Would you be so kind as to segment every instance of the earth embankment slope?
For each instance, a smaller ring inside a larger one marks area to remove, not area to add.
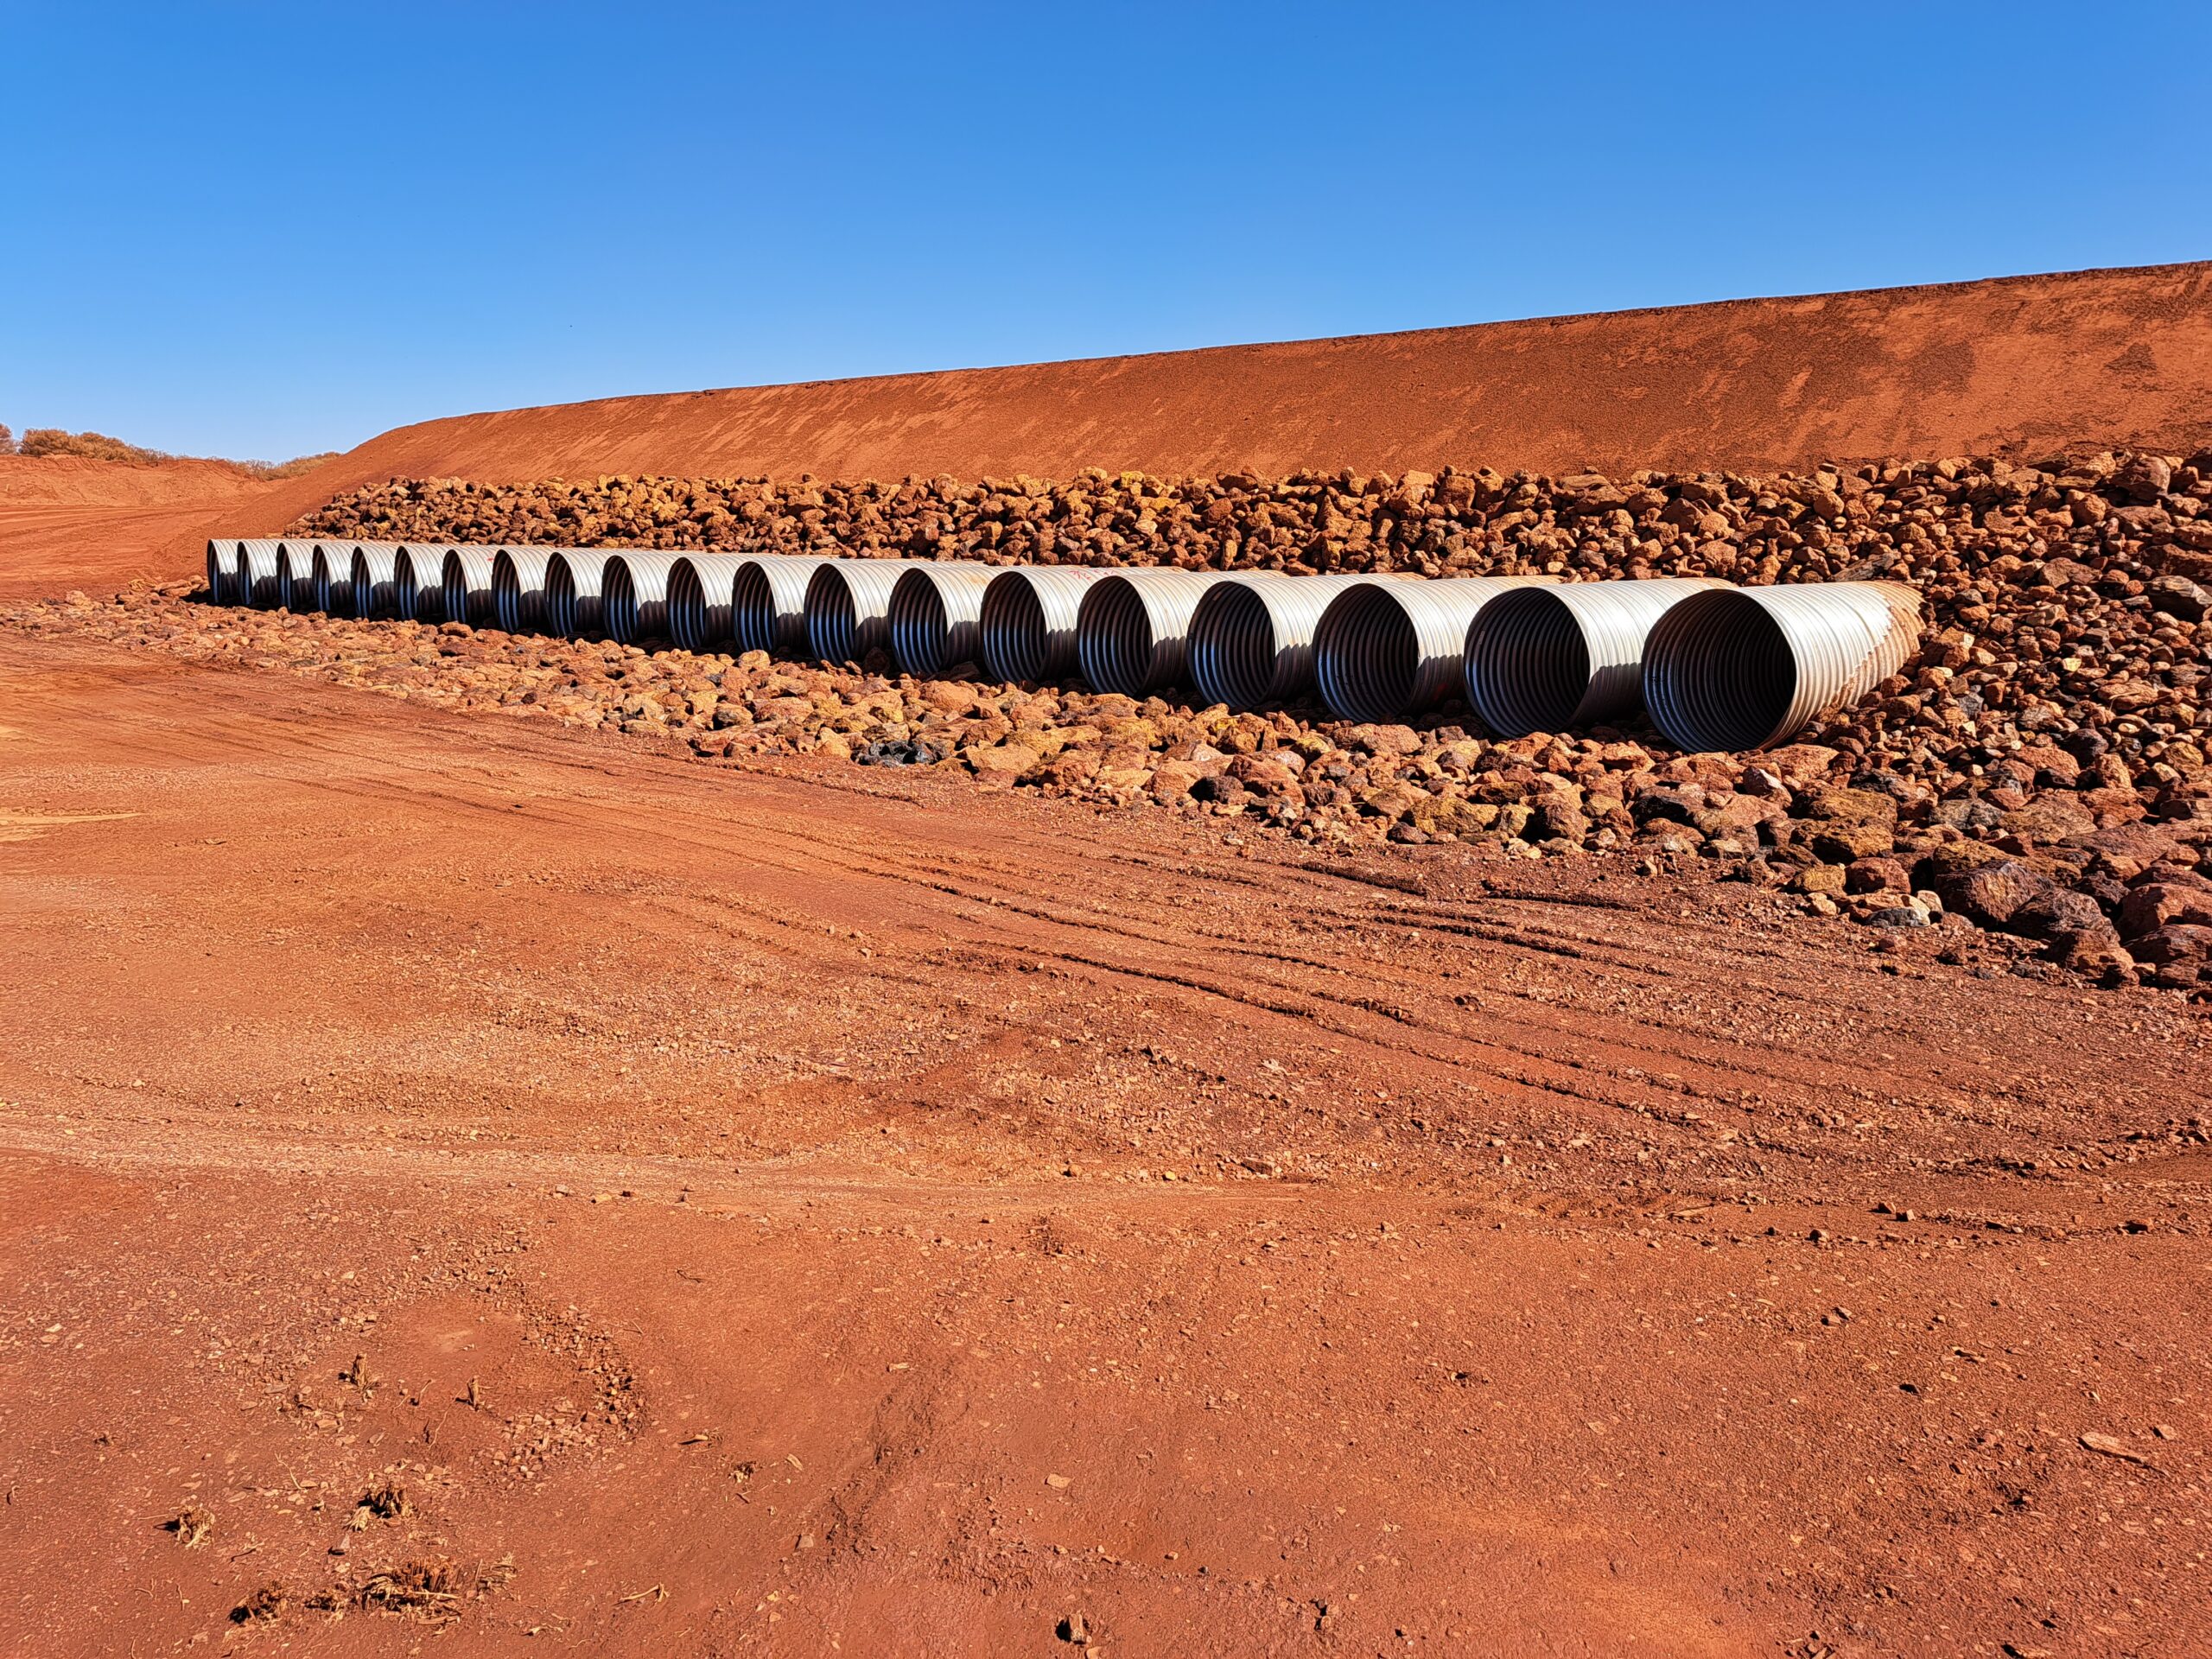
[[[1015,474],[1064,478],[1090,466],[1160,474],[1440,467],[1783,470],[1823,459],[2139,447],[2182,453],[2203,442],[2212,404],[2212,262],[1668,308],[1113,359],[638,397],[447,417],[393,429],[255,499],[245,516],[212,518],[165,549],[178,575],[193,568],[193,534],[269,532],[358,485],[397,477],[456,477],[495,483],[608,473],[842,478]]]
[[[392,476],[462,476],[493,482],[603,472],[880,478],[929,474],[1068,475],[1089,466],[1159,473],[1433,468],[1446,463],[1548,470],[1719,467],[1772,472],[1820,460],[2125,445],[2165,448],[2202,442],[2212,384],[2212,263],[1705,305],[1093,360],[603,400],[429,421],[381,435],[323,471],[322,490]]]

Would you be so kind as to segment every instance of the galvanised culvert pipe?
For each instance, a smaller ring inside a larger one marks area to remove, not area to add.
[[[493,624],[496,620],[493,590],[493,561],[500,550],[487,545],[463,544],[447,548],[441,566],[442,607],[446,620],[463,622],[474,628]]]
[[[676,558],[667,582],[667,622],[670,637],[682,648],[702,655],[734,642],[733,607],[736,574],[744,562],[742,556],[690,553]]]
[[[241,540],[235,544],[232,593],[233,603],[270,609],[280,603],[276,558],[280,543],[273,538]]]
[[[362,620],[391,618],[397,613],[396,570],[399,545],[396,543],[366,543],[355,544],[351,562],[350,583],[352,589],[351,609],[353,616]]]
[[[1078,672],[1077,623],[1083,598],[1094,583],[1116,573],[1112,569],[1080,566],[1019,566],[1000,569],[987,587],[980,613],[981,647],[986,672],[995,682],[1040,683],[1065,680]]]
[[[1190,681],[1205,700],[1242,711],[1301,696],[1316,683],[1314,634],[1327,605],[1347,588],[1363,582],[1421,579],[1392,575],[1339,574],[1305,575],[1250,571],[1229,575],[1205,592],[1192,616],[1187,648]]]
[[[971,562],[935,561],[915,564],[897,579],[889,600],[888,621],[892,653],[904,672],[918,677],[942,675],[962,664],[976,664],[981,662],[981,608],[995,572],[995,568]]]
[[[1542,577],[1510,576],[1410,582],[1367,579],[1344,588],[1326,607],[1314,632],[1317,677],[1324,701],[1340,719],[1365,722],[1395,721],[1412,718],[1459,689],[1463,678],[1466,632],[1483,607],[1503,593],[1549,580]]]
[[[396,614],[402,620],[411,619],[434,626],[446,620],[443,583],[443,561],[448,544],[431,546],[400,543],[394,554],[394,603]]]
[[[840,558],[825,561],[809,578],[804,607],[808,649],[816,660],[830,664],[860,664],[873,649],[890,647],[889,608],[891,595],[902,575],[921,562],[901,559]]]
[[[603,550],[564,549],[554,551],[548,557],[543,592],[546,623],[550,632],[575,641],[602,632],[604,626],[601,592],[604,566],[610,554]]]
[[[537,547],[501,547],[493,556],[492,577],[493,607],[496,625],[505,632],[515,633],[545,632],[544,585],[547,565],[554,550]]]
[[[1642,703],[1642,660],[1651,629],[1672,606],[1692,594],[1730,585],[1718,578],[1672,578],[1571,583],[1525,588],[1500,595],[1480,610],[1466,633],[1464,673],[1465,699],[1489,731],[1508,739],[1605,722],[1635,710]]]
[[[1172,568],[1141,568],[1117,570],[1090,586],[1077,612],[1077,654],[1084,677],[1095,690],[1141,697],[1184,680],[1185,671],[1186,638],[1192,613],[1207,589],[1228,578],[1225,573],[1190,571]]]
[[[1670,608],[1652,629],[1643,658],[1643,690],[1652,722],[1671,741],[1688,752],[1749,750],[1785,741],[1827,714],[1853,706],[1912,658],[1922,633],[1919,595],[1903,583],[1871,582],[1729,588],[1690,595]]]
[[[798,656],[807,649],[806,598],[811,578],[818,569],[838,561],[826,556],[757,555],[743,556],[733,583],[732,632],[740,652],[760,651],[777,655]]]

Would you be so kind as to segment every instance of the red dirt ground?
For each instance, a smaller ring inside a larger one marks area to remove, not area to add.
[[[1193,826],[817,765],[741,773],[563,731],[16,636],[0,643],[0,853],[8,894],[0,1015],[0,1651],[403,1652],[426,1633],[415,1615],[305,1608],[412,1560],[512,1565],[512,1580],[454,1605],[460,1651],[1052,1653],[1073,1615],[1105,1653],[2191,1653],[2206,1623],[2207,1027],[2182,1005],[1867,955],[1864,931],[1782,918],[1753,890],[1589,866],[1504,869],[1441,848],[1351,867],[1246,853]],[[231,1611],[271,1581],[292,1604],[273,1624],[232,1624]],[[358,1500],[391,1479],[411,1511],[348,1529]],[[196,1549],[162,1528],[193,1504],[213,1517]]]
[[[292,678],[0,634],[0,1652],[805,1654],[2198,1655],[2212,1645],[2207,1511],[2210,1027],[2174,997],[1989,976],[1792,914],[1754,888],[1590,861],[1504,865],[1437,847],[1350,861],[1228,843],[1205,826],[823,763],[725,769],[543,722],[465,717]],[[34,583],[111,587],[146,546],[92,520],[58,531]],[[277,523],[309,487],[292,480],[255,505]],[[390,1519],[360,1503],[389,1483],[408,1495]],[[395,1606],[427,1563],[442,1593]]]

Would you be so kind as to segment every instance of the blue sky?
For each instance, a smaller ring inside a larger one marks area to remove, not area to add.
[[[124,4],[0,1],[0,422],[92,429],[179,452],[273,458],[353,444],[389,426],[442,414],[601,396],[1187,347],[2212,256],[2212,5],[2015,5],[908,7],[502,4]]]

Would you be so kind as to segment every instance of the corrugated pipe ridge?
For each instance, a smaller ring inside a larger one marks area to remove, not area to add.
[[[744,560],[741,556],[690,553],[677,557],[672,565],[667,584],[668,628],[671,639],[679,646],[697,654],[709,652],[734,640],[733,609],[735,576]]]
[[[543,592],[546,626],[554,633],[572,639],[581,639],[603,632],[601,584],[608,553],[601,550],[563,550],[549,555]]]
[[[312,570],[314,543],[295,539],[279,539],[276,550],[276,607],[302,613],[313,608]]]
[[[1185,674],[1187,636],[1192,615],[1206,590],[1228,578],[1226,573],[1187,571],[1166,567],[1119,570],[1095,582],[1085,594],[1077,614],[1077,653],[1084,677],[1095,690],[1140,696],[1181,682]]]
[[[442,603],[445,620],[463,622],[473,627],[481,627],[496,622],[493,588],[493,560],[501,550],[486,545],[461,544],[447,548],[441,566]]]
[[[349,540],[319,540],[315,545],[311,577],[314,608],[333,617],[349,617],[356,614],[353,564],[359,551],[369,544]]]
[[[277,552],[281,543],[273,538],[240,540],[234,544],[232,592],[233,602],[258,608],[272,608],[281,602],[278,596]]]
[[[397,543],[355,543],[350,563],[353,614],[363,620],[391,617],[396,613],[395,570],[398,548]]]
[[[1605,722],[1636,709],[1642,702],[1642,661],[1649,631],[1673,605],[1694,594],[1728,585],[1717,578],[1671,578],[1573,583],[1524,588],[1499,595],[1481,607],[1466,632],[1464,657],[1464,695],[1485,728],[1503,739]]]
[[[1742,751],[1784,742],[1818,718],[1853,704],[1904,665],[1917,648],[1921,629],[1919,595],[1909,587],[1891,582],[1847,582],[1719,589],[1684,598],[1661,618],[1647,642],[1643,670],[1643,695],[1654,725],[1685,751]]]
[[[531,547],[503,547],[493,556],[492,578],[493,614],[498,627],[511,633],[545,632],[544,581],[551,550]]]
[[[1201,597],[1190,622],[1188,650],[1189,680],[1206,701],[1241,710],[1295,698],[1313,688],[1316,676],[1313,639],[1322,614],[1337,594],[1362,582],[1421,579],[1358,575],[1295,575],[1256,572],[1235,575],[1217,582]]]
[[[230,541],[219,541],[211,538],[207,542],[205,572],[208,602],[219,606],[232,603],[232,569],[236,561],[236,543]]]
[[[1505,592],[1548,582],[1545,577],[1509,576],[1408,582],[1366,579],[1344,588],[1326,607],[1315,631],[1316,675],[1324,702],[1341,719],[1366,722],[1393,721],[1413,718],[1458,689],[1463,677],[1466,632],[1483,607]]]
[[[995,682],[1041,683],[1065,679],[1078,672],[1077,625],[1083,598],[1096,582],[1115,573],[1109,569],[1079,566],[1020,566],[1001,569],[986,588],[980,615],[981,645],[986,671]]]
[[[666,607],[669,582],[681,554],[626,549],[608,553],[602,576],[602,621],[608,637],[620,644],[635,645],[648,639],[672,639]]]
[[[916,563],[897,579],[889,599],[888,620],[892,653],[903,672],[918,677],[939,676],[963,664],[974,666],[981,662],[981,608],[995,573],[993,568],[972,562],[936,561]]]
[[[749,556],[743,558],[733,583],[732,634],[741,652],[757,650],[779,655],[798,656],[807,649],[806,597],[811,577],[817,569],[836,561],[821,556]]]
[[[450,544],[401,543],[394,555],[395,609],[398,617],[435,626],[447,620],[444,603],[443,563]]]
[[[899,578],[920,561],[881,559],[834,559],[825,561],[809,578],[804,607],[808,647],[815,659],[828,664],[859,664],[874,649],[890,646],[888,603]]]

